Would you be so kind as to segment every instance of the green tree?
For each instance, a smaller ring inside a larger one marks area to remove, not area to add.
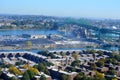
[[[43,62],[39,63],[38,65],[34,65],[34,69],[35,67],[38,71],[43,72],[49,75],[50,75],[50,73],[47,68],[47,66],[52,65],[51,63]]]
[[[93,79],[88,79],[88,77],[87,76],[83,76],[80,80],[91,80]]]
[[[22,80],[30,80],[29,74],[27,72],[27,71],[23,73],[23,75]]]
[[[27,48],[30,49],[32,45],[32,42],[31,41],[27,41],[26,44]]]
[[[108,63],[117,64],[117,62],[116,58],[107,58],[105,62]]]
[[[37,68],[30,67],[29,70],[30,70],[36,75],[37,75],[39,71],[38,70]]]
[[[45,69],[44,73],[48,75],[50,75],[50,71],[49,73],[48,69]]]
[[[56,58],[54,54],[53,53],[49,53],[48,56],[50,56],[52,58]]]
[[[41,75],[40,80],[46,80],[46,79],[45,75]]]
[[[73,72],[77,71],[75,70],[77,69],[73,67],[71,70]]]
[[[115,75],[115,71],[116,70],[112,69],[108,71],[107,74],[111,75]]]
[[[97,72],[96,70],[96,77],[101,78],[99,79],[104,79],[105,78],[103,73]]]
[[[9,71],[14,74],[21,75],[21,73],[16,67],[12,66],[9,68]]]
[[[68,76],[63,74],[62,76],[61,74],[61,79],[64,80],[68,80]]]
[[[60,54],[62,57],[66,57],[66,54],[64,52],[60,52]]]
[[[96,63],[98,67],[103,67],[105,64],[105,60],[103,59],[99,59],[97,63]]]
[[[103,54],[104,54],[102,50],[98,50],[97,53],[100,55],[98,56],[103,56]]]
[[[80,61],[78,60],[76,60],[72,62],[71,65],[72,66],[74,67],[77,66],[79,67],[80,65]]]
[[[73,79],[76,80],[81,80],[84,75],[82,74],[84,73],[81,73],[77,74],[77,76]]]
[[[96,63],[98,67],[103,67],[104,66],[104,62],[100,61]]]
[[[45,66],[41,63],[39,63],[38,66],[38,70],[42,72],[46,71],[45,70]]]
[[[10,77],[10,78],[7,79],[9,80],[18,80],[14,77]]]
[[[48,55],[48,51],[40,51],[36,54],[38,54],[46,56]]]
[[[76,53],[72,53],[72,57],[76,60],[78,59],[78,54]]]
[[[18,65],[16,66],[23,64],[20,62],[16,62],[15,65]]]
[[[113,78],[112,80],[119,80],[117,78]]]
[[[115,60],[120,61],[120,54],[115,54],[114,59],[117,59]]]
[[[34,76],[34,72],[31,70],[27,70],[27,72],[29,76],[29,77],[31,80]]]

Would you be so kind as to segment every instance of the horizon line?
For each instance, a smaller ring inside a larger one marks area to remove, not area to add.
[[[93,17],[78,17],[68,16],[64,16],[52,15],[38,14],[19,14],[15,13],[17,14],[9,13],[0,13],[0,15],[11,15],[15,16],[13,15],[20,16],[44,16],[51,17],[64,18],[68,18],[81,19],[81,18],[88,19],[97,20],[95,19],[100,20],[120,20],[120,18],[107,18]]]

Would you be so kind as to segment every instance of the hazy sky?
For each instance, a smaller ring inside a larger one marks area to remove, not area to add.
[[[58,16],[62,16],[79,17],[86,17],[90,18],[88,17],[95,18],[116,18],[120,19],[120,0],[0,0],[0,14],[30,14],[43,15]]]

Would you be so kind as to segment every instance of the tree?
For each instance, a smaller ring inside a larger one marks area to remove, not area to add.
[[[61,74],[61,80],[68,80],[68,76],[63,74],[62,76]]]
[[[98,50],[97,53],[100,55],[98,56],[103,56],[103,54],[104,54],[102,50]]]
[[[87,78],[89,77],[86,76],[83,76],[80,80],[88,80],[92,80]]]
[[[48,56],[50,56],[52,58],[56,58],[54,54],[53,53],[49,53]]]
[[[41,63],[39,63],[38,66],[38,70],[42,72],[44,72],[45,68],[45,66]]]
[[[73,76],[71,75],[66,76],[68,77],[67,80],[73,80]]]
[[[48,55],[48,51],[40,51],[36,54],[38,54],[46,56]]]
[[[66,57],[66,54],[65,53],[61,51],[60,54],[62,57]]]
[[[89,50],[85,51],[89,54],[93,54],[92,55],[95,61],[96,58],[96,54],[95,56],[96,51],[92,49],[93,50]]]
[[[112,80],[119,80],[117,78],[113,78]]]
[[[49,73],[48,69],[45,69],[45,72],[44,70],[45,74],[50,75],[50,71]]]
[[[14,77],[10,77],[10,78],[7,79],[9,80],[18,80]]]
[[[21,75],[21,73],[16,67],[12,66],[9,68],[9,71],[14,74]]]
[[[76,80],[81,80],[82,76],[83,78],[83,73],[81,73],[77,74],[77,76],[73,79]]]
[[[105,60],[103,59],[99,59],[97,63],[96,63],[98,67],[103,67],[105,64]]]
[[[116,58],[107,58],[105,62],[108,63],[117,64],[117,62]]]
[[[34,69],[35,68],[39,71],[43,72],[49,75],[50,75],[50,73],[47,68],[47,65],[51,65],[51,64],[46,62],[42,62],[37,65],[34,65]]]
[[[105,78],[103,73],[97,72],[96,70],[96,77],[101,78],[99,79],[104,79]]]
[[[76,68],[74,67],[70,70],[73,72],[77,71],[76,70]]]
[[[92,54],[97,52],[96,51],[92,49],[93,50],[86,50],[87,55],[88,54]]]
[[[32,42],[31,41],[27,41],[26,44],[27,48],[30,49],[32,45]]]
[[[27,72],[29,76],[29,77],[31,80],[34,76],[34,72],[31,70],[27,70]]]
[[[46,80],[46,79],[45,75],[41,75],[40,80]]]
[[[35,68],[31,67],[28,69],[31,71],[36,75],[37,75],[39,71]]]
[[[72,62],[71,65],[72,66],[74,67],[77,66],[79,67],[80,65],[80,61],[78,60],[76,60]]]
[[[72,53],[72,57],[76,60],[78,59],[78,54],[76,53]]]
[[[28,71],[24,72],[22,80],[30,80],[30,78],[27,72]]]
[[[120,54],[115,54],[114,59],[117,59],[115,60],[120,61]]]
[[[97,66],[96,65],[95,63],[91,63],[90,66],[91,69],[94,70],[95,70]]]
[[[116,74],[115,73],[115,71],[116,70],[112,69],[108,71],[107,74],[112,75]]]
[[[22,65],[23,62],[16,62],[15,65],[20,66],[18,65]]]
[[[28,63],[27,65],[26,63],[23,67],[23,68],[28,69],[29,67]]]
[[[98,67],[103,67],[104,66],[104,62],[100,61],[99,61],[96,63]]]

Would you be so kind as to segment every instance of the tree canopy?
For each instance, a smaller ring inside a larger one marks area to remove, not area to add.
[[[45,75],[41,75],[40,80],[46,80],[46,79]]]

